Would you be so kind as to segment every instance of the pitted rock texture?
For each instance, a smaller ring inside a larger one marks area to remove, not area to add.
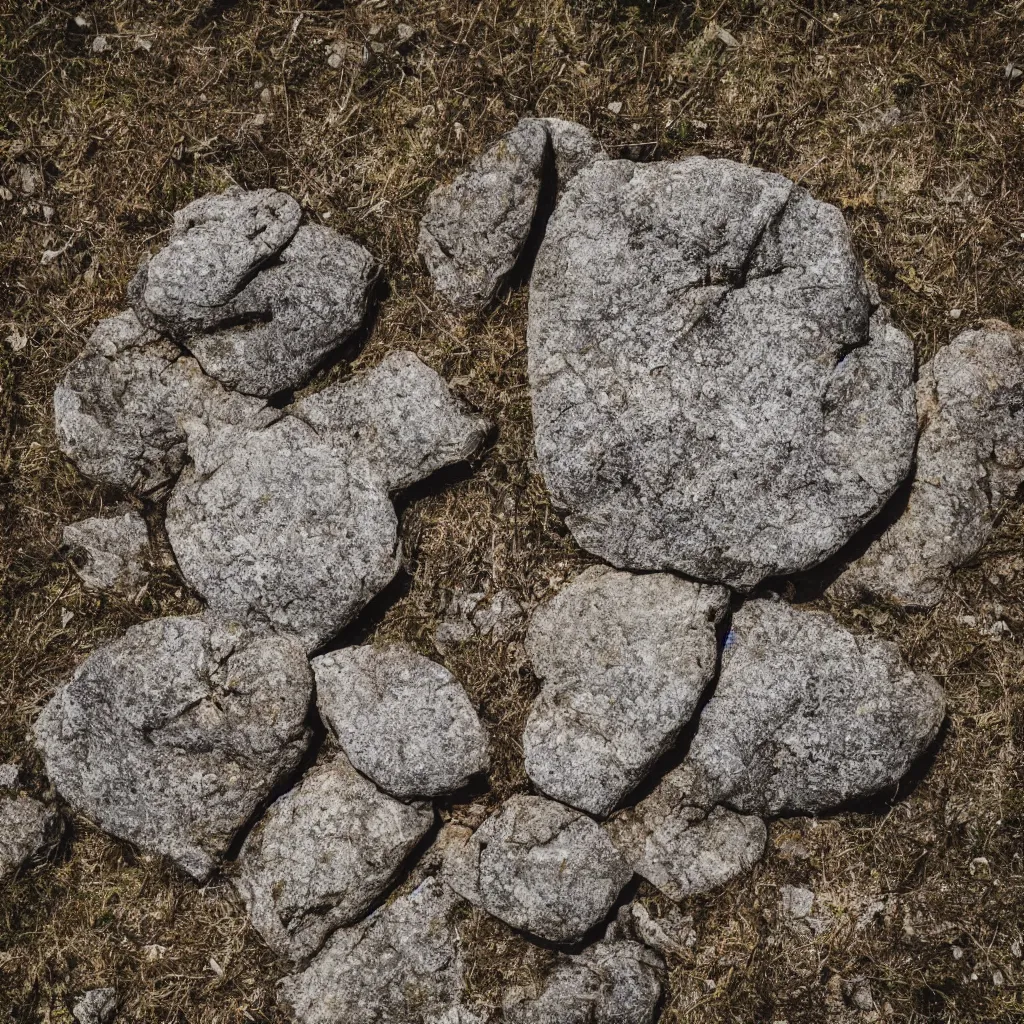
[[[328,640],[393,579],[399,565],[397,518],[388,492],[397,484],[404,485],[474,451],[486,434],[485,422],[462,411],[439,376],[408,353],[396,353],[368,373],[295,405],[295,415],[285,414],[264,429],[207,429],[201,424],[188,436],[192,464],[181,474],[168,503],[166,529],[183,575],[217,614],[251,624],[296,632],[308,651]],[[367,396],[386,396],[391,383],[390,404],[374,406]]]
[[[310,737],[306,719],[312,693],[313,677],[299,644],[289,637],[244,638],[238,631],[194,618],[161,618],[131,628],[121,638],[93,652],[51,700],[36,722],[35,735],[52,783],[71,806],[114,835],[171,858],[196,879],[208,876],[239,830],[279,784],[297,768]]]
[[[55,812],[38,801],[27,796],[7,797],[0,796],[0,880],[13,873],[48,845],[58,838],[60,831],[60,818]]]
[[[716,628],[729,605],[725,588],[692,583],[666,574],[635,575],[597,566],[585,571],[533,614],[527,637],[527,651],[535,672],[545,683],[531,710],[523,737],[526,769],[534,784],[547,795],[598,816],[607,815],[644,777],[652,764],[669,746],[689,720],[717,666]]]
[[[1000,506],[1015,496],[1024,479],[1024,334],[998,321],[988,321],[978,329],[963,332],[921,369],[917,389],[917,409],[920,428],[914,479],[907,506],[892,525],[832,585],[833,594],[853,599],[866,592],[911,607],[931,607],[939,601],[952,571],[973,559],[988,538]]]
[[[529,364],[538,461],[556,505],[568,511],[568,525],[581,546],[620,567],[677,570],[700,579],[746,588],[771,575],[804,570],[833,553],[878,511],[909,470],[915,439],[912,344],[873,306],[841,214],[780,176],[733,162],[696,157],[677,163],[597,162],[573,179],[548,223],[530,283]]]
[[[306,970],[281,982],[281,1000],[291,1009],[300,1024],[448,1024],[475,1024],[477,1018],[462,1006],[464,968],[458,926],[461,901],[439,881],[430,878],[409,895],[402,896],[357,925],[337,931]]]
[[[239,857],[239,873],[234,882],[246,904],[254,926],[275,950],[299,962],[315,953],[334,929],[359,919],[385,891],[401,865],[433,826],[434,812],[426,803],[405,804],[383,793],[353,768],[342,753],[310,772],[294,789],[278,799],[246,840]]]
[[[462,844],[452,844],[445,856],[444,879],[469,901],[512,926],[554,942],[570,943],[580,939],[606,916],[632,874],[600,826],[587,815],[542,797],[515,794]]]
[[[521,991],[510,993],[504,1004],[504,1021],[508,1024],[653,1024],[656,1018],[664,973],[664,963],[656,953],[635,942],[619,940],[595,944],[578,956],[562,957],[545,982],[543,991],[533,998]]]
[[[75,1004],[73,1011],[73,1017],[77,1024],[112,1024],[117,1008],[117,1000],[115,988],[110,987],[91,990],[84,994]]]
[[[402,643],[377,647],[369,645],[338,650],[315,659],[312,664],[316,680],[317,706],[322,718],[354,766],[386,791],[402,798],[430,797],[460,789],[475,775],[488,770],[488,738],[463,687],[449,671]]]
[[[575,176],[597,161],[609,158],[590,131],[578,123],[554,117],[547,117],[539,119],[547,132],[550,142],[554,167],[557,191],[560,195]]]
[[[95,590],[134,593],[145,584],[149,576],[148,563],[152,555],[146,523],[138,513],[129,508],[115,508],[110,514],[91,518],[70,524],[63,529],[62,545],[81,556],[82,564],[74,564],[75,571],[86,587]]]

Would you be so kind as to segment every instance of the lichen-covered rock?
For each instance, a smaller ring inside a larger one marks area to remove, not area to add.
[[[533,225],[550,145],[546,128],[538,119],[525,119],[477,159],[450,184],[436,189],[431,195],[420,228],[418,252],[424,260],[439,293],[459,310],[482,307],[494,296],[516,264]]]
[[[55,812],[38,801],[26,796],[14,797],[0,797],[0,880],[14,872],[59,836],[61,820]]]
[[[389,793],[402,798],[430,797],[457,790],[488,767],[488,738],[462,685],[448,670],[401,643],[377,647],[370,645],[346,648],[313,660],[319,713],[355,767]]]
[[[607,155],[589,130],[577,123],[559,118],[547,117],[539,119],[547,132],[550,142],[554,167],[557,191],[560,195],[575,176],[597,161],[608,159]]]
[[[70,524],[63,529],[62,546],[82,554],[83,563],[72,566],[87,589],[133,593],[146,583],[149,575],[147,563],[151,555],[148,531],[145,521],[138,513],[130,508],[115,508],[110,514],[91,518]]]
[[[554,210],[531,276],[529,309],[529,365],[538,462],[556,504],[568,511],[568,524],[580,545],[620,567],[677,570],[701,579],[748,588],[767,576],[805,569],[833,553],[879,510],[909,470],[915,440],[912,344],[873,306],[841,214],[781,176],[731,162],[695,157],[676,163],[597,162],[575,177]]]
[[[357,772],[341,753],[327,763],[312,770],[289,792],[278,799],[246,840],[239,857],[239,871],[234,883],[246,903],[252,923],[274,949],[298,962],[316,952],[333,929],[359,919],[386,889],[401,865],[433,825],[434,813],[426,803],[405,804],[388,796]]]
[[[110,987],[93,989],[85,993],[75,1004],[73,1011],[73,1016],[77,1024],[112,1024],[117,1008],[117,1000],[115,988]]]
[[[600,826],[585,814],[541,797],[519,794],[512,797],[462,844],[453,844],[446,853],[444,876],[449,885],[471,902],[514,927],[555,942],[570,943],[580,939],[606,916],[632,874]]]
[[[114,835],[171,858],[197,879],[205,879],[250,816],[297,767],[310,737],[306,721],[314,681],[301,647],[290,637],[245,637],[232,628],[194,618],[163,618],[132,627],[122,637],[90,654],[44,709],[35,726],[36,742],[44,757],[50,780],[69,804]]]
[[[477,1019],[463,1006],[464,996],[462,949],[457,925],[461,901],[439,881],[430,878],[411,894],[400,897],[354,927],[338,929],[305,971],[284,979],[280,988],[281,1000],[291,1009],[300,1024],[447,1024],[469,1024]]]
[[[399,564],[397,519],[388,491],[426,476],[439,466],[470,454],[486,435],[485,422],[462,411],[434,372],[410,355],[401,352],[385,360],[379,368],[294,407],[296,415],[284,415],[264,429],[207,429],[201,423],[189,435],[190,464],[177,482],[167,507],[166,531],[184,576],[218,614],[247,623],[294,631],[310,651],[331,637],[395,577]],[[381,405],[370,405],[367,395],[380,395]]]
[[[511,992],[504,1002],[504,1021],[508,1024],[653,1024],[656,1018],[664,973],[664,963],[656,953],[633,941],[607,941],[591,946],[580,955],[562,957],[546,980],[542,992],[533,997],[521,990]]]
[[[534,784],[547,795],[595,815],[606,815],[643,779],[652,764],[667,749],[690,718],[715,671],[717,659],[716,628],[729,604],[725,588],[692,583],[666,574],[635,575],[601,566],[587,569],[532,615],[526,647],[535,672],[545,683],[530,712],[523,738],[527,771]]]
[[[1013,498],[1024,479],[1024,334],[998,321],[989,321],[977,329],[962,333],[921,369],[917,389],[917,407],[920,429],[914,479],[908,503],[894,523],[833,583],[832,592],[841,598],[855,598],[866,592],[911,607],[931,607],[940,599],[952,571],[975,557],[988,537],[1001,504]]]

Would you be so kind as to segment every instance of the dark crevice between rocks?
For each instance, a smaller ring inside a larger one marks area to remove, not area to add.
[[[412,583],[412,577],[407,573],[400,570],[388,585],[368,602],[357,616],[332,637],[309,654],[310,659],[345,648],[365,644],[379,627],[389,610],[409,593]]]

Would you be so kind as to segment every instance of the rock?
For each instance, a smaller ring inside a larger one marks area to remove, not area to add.
[[[86,588],[96,590],[116,590],[129,594],[137,592],[146,582],[149,575],[147,563],[151,555],[148,531],[144,518],[130,508],[114,508],[111,515],[95,517],[70,524],[63,529],[62,546],[81,552],[85,557],[82,565],[75,564],[74,569]]]
[[[510,591],[502,589],[489,596],[483,591],[460,590],[453,593],[444,610],[446,618],[436,627],[433,638],[435,646],[441,654],[449,653],[458,644],[464,642],[477,635],[488,637],[494,641],[505,640],[516,631],[525,616],[525,611],[516,597]]]
[[[515,794],[463,844],[451,847],[445,859],[444,877],[450,886],[474,904],[512,926],[553,942],[570,943],[580,939],[605,917],[632,874],[598,824],[584,814],[542,797]]]
[[[35,799],[23,797],[0,797],[0,880],[11,874],[59,837],[61,820],[55,812]]]
[[[644,905],[639,902],[628,905],[629,920],[633,931],[638,939],[660,954],[680,956],[685,954],[696,946],[697,938],[692,915],[682,915],[676,908],[669,907],[667,911],[657,918],[653,917]]]
[[[523,736],[526,770],[536,786],[547,795],[595,815],[605,816],[639,783],[688,722],[717,667],[716,628],[729,604],[725,588],[700,585],[664,574],[635,575],[596,565],[581,574],[533,614],[527,637],[527,653],[544,685],[531,710]]]
[[[473,452],[486,435],[486,422],[462,412],[439,376],[408,353],[396,353],[368,373],[296,404],[294,412],[259,430],[209,428],[197,423],[188,438],[193,463],[183,472],[168,502],[166,530],[182,573],[216,613],[245,623],[296,632],[308,651],[327,641],[393,579],[399,567],[398,522],[388,491],[424,477],[437,468]],[[370,405],[370,396],[388,396],[384,404]]]
[[[432,827],[435,815],[427,803],[404,804],[380,792],[339,754],[326,764],[312,770],[294,789],[278,799],[246,840],[239,857],[239,873],[234,883],[244,900],[254,926],[275,950],[299,962],[315,953],[334,929],[359,919],[386,890],[400,866]]]
[[[442,883],[430,878],[411,894],[400,897],[356,926],[337,930],[305,972],[284,979],[280,987],[281,1000],[292,1010],[299,1024],[454,1024],[471,1024],[473,1018],[462,1004],[464,968],[458,926],[460,902]]]
[[[312,664],[316,679],[318,709],[325,723],[356,768],[388,792],[400,798],[431,797],[461,789],[475,775],[488,770],[488,738],[463,687],[449,671],[402,643],[378,647],[370,645],[346,648],[315,658]]]
[[[875,1004],[870,983],[866,977],[859,976],[843,981],[842,988],[843,996],[852,1008],[866,1013],[875,1010]]]
[[[95,989],[87,992],[76,1002],[73,1011],[73,1015],[77,1024],[112,1024],[117,1008],[116,990],[111,987]]]
[[[575,176],[599,160],[605,160],[609,158],[589,130],[578,123],[558,118],[549,117],[538,119],[548,133],[553,156],[557,190],[560,195]]]
[[[779,887],[779,914],[789,930],[800,938],[809,939],[828,930],[828,922],[822,918],[812,916],[815,900],[814,892],[802,887],[784,885]]]
[[[466,310],[484,307],[494,296],[514,268],[530,234],[541,191],[542,178],[549,151],[548,132],[537,119],[525,119],[472,163],[469,168],[448,185],[439,187],[431,194],[420,227],[418,253],[423,259],[439,293],[456,309]]]
[[[913,346],[872,304],[841,213],[780,176],[733,162],[695,157],[676,163],[597,162],[573,179],[548,223],[530,283],[528,346],[537,460],[556,505],[568,511],[567,524],[581,546],[620,567],[674,571],[746,589],[768,576],[806,569],[832,554],[879,510],[909,470],[914,446]]]
[[[917,389],[917,408],[920,430],[914,479],[906,508],[889,528],[832,584],[833,595],[851,601],[867,594],[912,607],[929,608],[938,602],[953,571],[976,556],[989,536],[1000,507],[1015,496],[1024,476],[1024,334],[998,321],[989,321],[979,329],[963,332],[921,369]]]
[[[51,781],[68,803],[112,834],[173,859],[196,879],[205,879],[253,813],[298,766],[311,734],[305,723],[312,690],[312,675],[299,644],[289,637],[246,637],[233,628],[193,618],[162,618],[129,628],[121,638],[93,652],[46,706],[36,723],[35,735]]]
[[[511,993],[504,1006],[504,1021],[508,1024],[651,1024],[656,1019],[665,966],[659,956],[637,943],[628,940],[597,943],[578,956],[562,957],[546,981],[542,992],[533,999],[521,991]]]
[[[18,787],[20,775],[20,770],[16,764],[0,764],[0,791],[15,791]]]

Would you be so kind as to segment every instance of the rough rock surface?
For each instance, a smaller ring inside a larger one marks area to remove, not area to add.
[[[60,826],[60,819],[56,813],[35,799],[24,797],[0,797],[0,880],[14,872],[49,843],[58,837]]]
[[[595,944],[577,956],[563,957],[548,977],[541,993],[533,998],[521,991],[511,992],[504,1005],[504,1021],[508,1024],[651,1024],[656,1019],[665,965],[658,955],[638,943],[627,941],[612,941]]]
[[[146,563],[151,553],[146,523],[138,513],[129,508],[114,509],[112,514],[91,518],[70,524],[63,529],[62,546],[83,553],[83,564],[74,566],[75,571],[87,588],[97,590],[116,590],[132,594],[147,582],[149,573]]]
[[[642,903],[637,902],[620,909],[619,921],[624,923],[628,932],[634,933],[637,939],[662,955],[683,955],[696,946],[697,938],[692,914],[684,915],[670,904],[659,917],[654,917]]]
[[[917,388],[917,407],[920,429],[914,480],[907,506],[883,535],[833,584],[833,593],[850,599],[866,592],[912,607],[930,607],[940,599],[951,571],[973,559],[988,537],[1001,504],[1014,497],[1024,480],[1024,334],[998,321],[989,321],[980,328],[962,333],[920,370]]]
[[[511,591],[503,589],[489,595],[483,591],[472,591],[464,589],[453,593],[443,609],[444,620],[435,628],[433,642],[440,653],[447,654],[459,644],[477,635],[489,637],[493,641],[502,641],[514,633],[525,617],[525,609]]]
[[[289,637],[246,638],[233,630],[195,618],[163,618],[132,627],[121,638],[95,651],[79,666],[70,682],[57,692],[38,719],[34,731],[52,783],[73,808],[94,819],[105,831],[172,858],[198,880],[206,877],[239,830],[267,797],[298,765],[310,737],[305,722],[312,692],[313,676],[299,645]]]
[[[20,770],[18,766],[14,764],[0,764],[0,790],[12,791],[18,788],[20,776]]]
[[[806,569],[834,552],[879,510],[909,470],[915,439],[912,344],[873,306],[841,214],[780,176],[733,162],[696,157],[676,163],[597,162],[573,179],[548,223],[529,286],[529,364],[538,461],[556,504],[568,511],[568,524],[580,545],[620,567],[677,570],[701,579],[748,588],[766,576]]]
[[[533,225],[549,150],[548,132],[538,119],[525,119],[478,158],[449,185],[439,187],[431,194],[420,228],[418,252],[424,260],[439,293],[458,309],[480,308],[492,298],[514,268]]]
[[[337,931],[306,970],[283,980],[280,995],[301,1024],[453,1024],[469,1024],[475,1018],[463,1009],[463,966],[457,922],[460,901],[441,882],[431,878],[410,894],[400,897],[358,925]]]
[[[434,815],[428,803],[405,804],[388,796],[358,773],[342,754],[307,774],[295,788],[277,800],[247,839],[239,856],[239,873],[234,882],[246,904],[254,925],[273,948],[297,961],[314,954],[337,926],[351,923],[363,915],[388,886],[400,866],[433,825]]]
[[[205,429],[201,424],[188,435],[192,463],[182,474],[168,502],[166,530],[183,574],[216,613],[248,623],[295,631],[310,651],[332,636],[393,579],[399,565],[397,519],[388,491],[422,478],[440,466],[470,454],[485,438],[487,423],[462,411],[437,374],[408,353],[395,353],[373,371],[295,404],[294,415],[284,415],[263,430]]]
[[[316,658],[312,664],[316,680],[318,711],[355,767],[389,793],[402,798],[431,797],[458,789],[488,767],[488,738],[462,685],[448,670],[402,643],[378,647],[367,645],[347,648]]]
[[[444,876],[449,885],[471,902],[514,927],[555,942],[568,943],[578,940],[605,917],[632,874],[600,826],[585,814],[545,798],[520,794],[513,796],[461,845],[453,844],[446,855]]]
[[[539,119],[548,134],[551,146],[558,194],[562,193],[575,176],[597,161],[608,159],[607,155],[589,130],[575,122],[553,117]]]
[[[527,637],[527,651],[535,672],[545,683],[531,710],[523,737],[527,773],[537,787],[549,796],[595,815],[606,815],[641,781],[652,764],[670,745],[691,716],[717,665],[716,628],[728,606],[728,592],[723,588],[692,583],[667,574],[634,575],[598,565],[585,571],[533,614]]]
[[[110,987],[91,990],[85,993],[74,1005],[73,1014],[76,1024],[112,1024],[117,1008],[117,1000],[115,988]]]

